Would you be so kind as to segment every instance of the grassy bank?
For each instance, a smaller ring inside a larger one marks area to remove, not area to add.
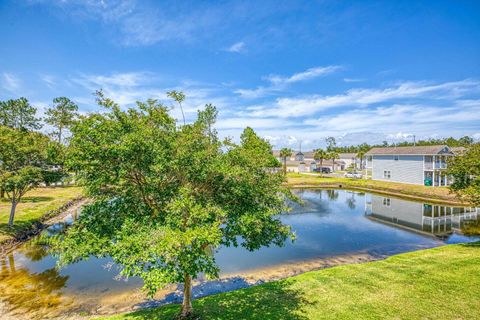
[[[0,243],[11,238],[16,234],[29,228],[33,223],[37,221],[49,211],[56,209],[71,200],[82,195],[82,189],[79,187],[59,187],[51,188],[38,188],[27,193],[23,198],[20,204],[18,204],[15,217],[14,228],[8,228],[8,221],[11,205],[9,201],[5,200],[0,200]]]
[[[480,244],[468,245],[452,245],[393,256],[381,261],[343,266],[311,272],[283,280],[241,290],[211,296],[194,301],[194,307],[201,319],[388,319],[480,319]],[[179,305],[169,305],[163,307],[105,318],[110,320],[129,319],[172,319],[179,310]]]
[[[455,194],[452,194],[447,187],[431,187],[391,182],[362,179],[341,178],[316,175],[312,175],[293,173],[288,173],[288,185],[294,187],[336,187],[349,188],[382,193],[386,194],[397,195],[413,199],[426,200],[434,202],[446,202],[452,204],[462,204]]]

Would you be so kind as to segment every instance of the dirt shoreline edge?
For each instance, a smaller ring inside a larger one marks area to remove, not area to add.
[[[444,204],[459,206],[469,206],[471,205],[460,200],[453,200],[449,199],[435,198],[423,196],[419,196],[401,192],[375,188],[346,185],[340,183],[326,184],[288,184],[288,187],[294,189],[341,189],[355,191],[360,191],[378,194],[383,195],[389,195],[397,197],[411,200],[424,201],[429,203]]]
[[[57,222],[65,216],[74,210],[84,205],[88,202],[88,198],[83,197],[85,196],[80,196],[69,201],[64,204],[58,208],[47,212],[39,219],[33,223],[30,227],[18,233],[14,238],[6,240],[0,243],[0,258],[6,255],[20,245],[26,242],[32,238],[38,235],[42,231]]]

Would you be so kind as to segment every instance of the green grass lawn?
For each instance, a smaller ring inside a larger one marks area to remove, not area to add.
[[[31,226],[36,221],[49,211],[60,207],[67,202],[81,195],[82,193],[82,188],[78,187],[51,187],[47,188],[37,188],[27,193],[22,199],[20,204],[18,204],[15,216],[14,227],[13,229],[7,226],[10,212],[11,204],[8,200],[0,200],[0,242],[4,241],[10,238],[16,233],[21,231]]]
[[[455,194],[451,193],[448,187],[430,187],[419,185],[415,185],[392,182],[381,181],[365,179],[341,178],[316,175],[293,173],[288,173],[288,186],[311,186],[338,187],[340,184],[347,189],[348,187],[369,189],[373,191],[383,192],[395,194],[401,194],[407,196],[418,198],[426,198],[432,200],[442,201],[456,203],[460,203]]]
[[[197,314],[203,319],[368,319],[480,319],[480,243],[468,245],[452,245],[393,256],[381,261],[341,266],[310,272],[280,281],[265,284],[237,291],[209,296],[194,301],[194,307]],[[153,309],[148,309],[101,319],[172,319],[179,311],[179,305],[170,305]]]

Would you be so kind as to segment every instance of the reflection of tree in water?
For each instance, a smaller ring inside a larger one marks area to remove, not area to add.
[[[23,247],[21,251],[21,253],[34,262],[39,261],[43,259],[49,255],[48,251],[47,250],[44,246],[36,244],[35,242],[27,242]]]
[[[16,268],[14,255],[10,254],[8,257],[1,260],[0,280],[0,298],[6,305],[5,307],[8,312],[18,315],[28,313],[30,318],[35,318],[36,314],[38,319],[44,317],[38,313],[51,313],[60,305],[65,303],[62,298],[62,294],[60,291],[66,284],[69,276],[61,276],[57,270],[53,268],[44,271],[40,273],[31,273],[26,267]],[[58,313],[62,312],[58,309]]]
[[[346,203],[349,208],[353,210],[354,209],[356,208],[356,204],[355,193],[353,192],[351,192],[351,196],[346,198]]]
[[[480,235],[480,217],[475,220],[470,220],[464,221],[464,222],[461,227],[461,230],[463,234],[467,236],[471,236]]]
[[[326,193],[329,199],[330,200],[334,201],[338,199],[339,195],[339,192],[336,190],[332,189],[328,189],[327,188]]]

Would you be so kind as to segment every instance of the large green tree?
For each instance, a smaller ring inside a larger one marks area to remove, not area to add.
[[[42,180],[42,171],[47,160],[47,152],[49,141],[48,137],[38,132],[31,132],[13,129],[5,126],[0,126],[0,186],[6,193],[7,197],[11,202],[11,209],[9,221],[9,226],[13,225],[16,207],[26,192],[37,186]]]
[[[40,118],[36,118],[36,108],[30,105],[27,99],[22,97],[18,99],[12,99],[4,101],[0,101],[0,126],[4,126],[19,130],[25,131],[39,129],[41,128]],[[0,199],[3,199],[5,196],[5,191],[4,187],[0,184]],[[0,161],[0,170],[2,165]]]
[[[36,118],[36,108],[32,106],[26,98],[22,97],[18,99],[12,99],[5,101],[0,101],[0,125],[7,126],[12,128],[21,130],[25,131],[32,130],[37,130],[41,128],[40,118]]]
[[[74,102],[69,99],[65,97],[58,97],[53,99],[53,106],[47,109],[46,114],[45,122],[53,126],[56,130],[54,134],[57,136],[58,143],[62,144],[62,139],[65,133],[65,130],[69,129],[74,122],[78,116],[78,106]]]
[[[249,251],[273,244],[281,246],[291,234],[289,227],[282,224],[276,215],[287,209],[285,198],[294,198],[283,184],[285,175],[270,169],[278,166],[278,161],[273,157],[270,145],[249,128],[245,129],[238,144],[229,140],[221,141],[212,127],[217,113],[211,104],[198,113],[196,122],[178,127],[166,108],[154,100],[139,102],[137,107],[122,111],[116,103],[99,93],[98,102],[108,110],[85,117],[73,126],[69,157],[70,165],[76,168],[88,194],[92,197],[93,203],[85,208],[79,220],[53,245],[52,249],[59,257],[59,264],[63,265],[93,256],[110,256],[121,268],[122,276],[140,276],[150,296],[168,283],[184,283],[184,295],[181,316],[187,316],[192,312],[191,297],[192,280],[202,273],[210,277],[217,277],[219,272],[213,252],[220,246],[242,246]]]
[[[448,164],[447,174],[453,177],[453,182],[450,187],[450,189],[458,194],[463,199],[477,206],[480,206],[480,143],[472,144],[463,154],[451,158]]]

